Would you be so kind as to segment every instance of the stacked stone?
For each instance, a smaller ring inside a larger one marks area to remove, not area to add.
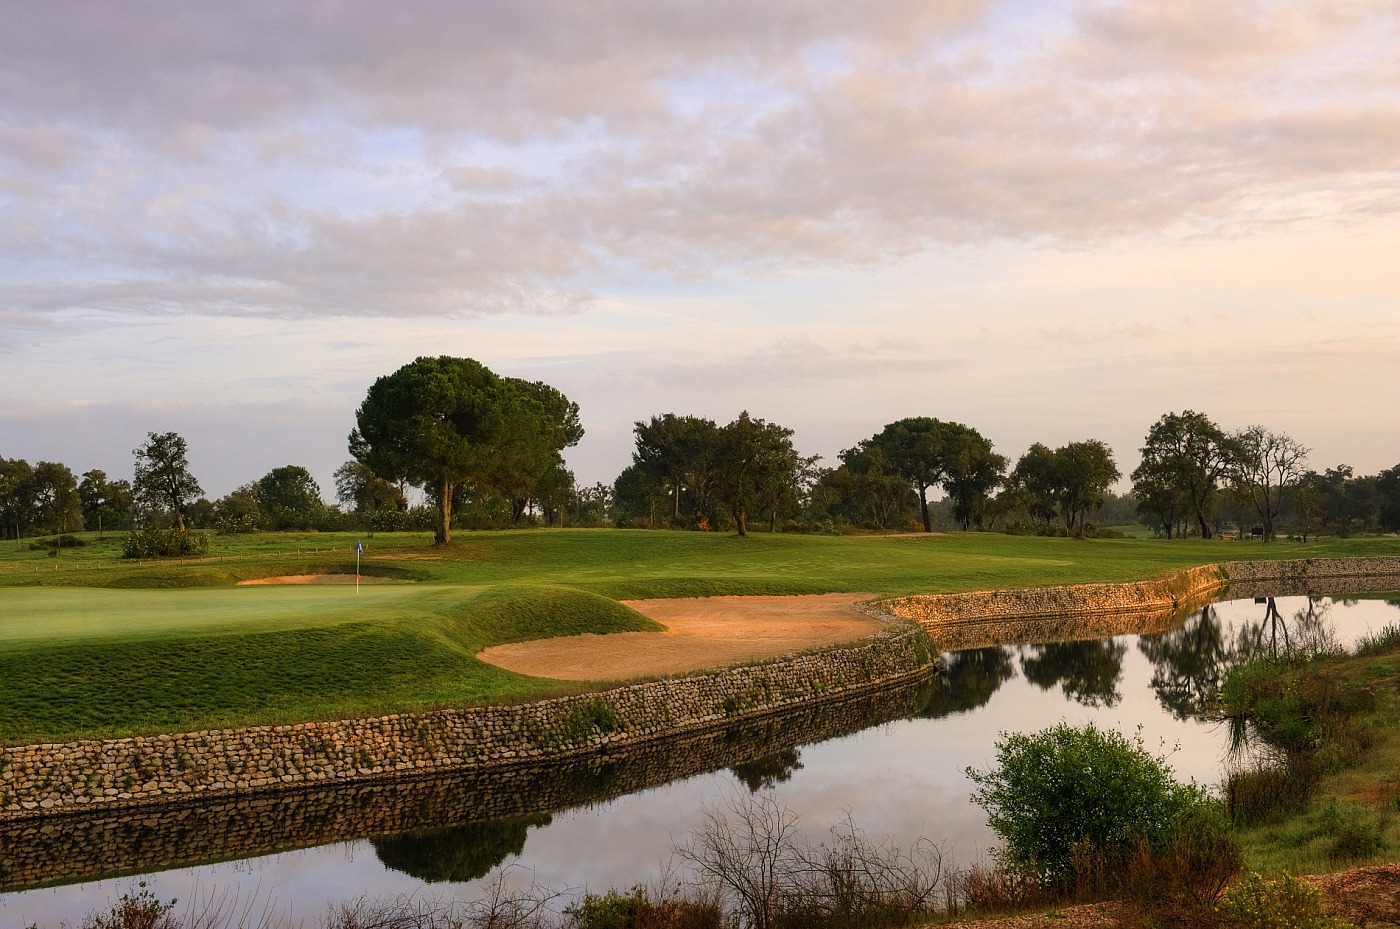
[[[288,787],[393,777],[425,772],[504,765],[590,752],[877,688],[929,673],[933,659],[925,634],[916,624],[897,624],[857,644],[700,675],[646,682],[611,690],[512,706],[480,707],[381,717],[0,748],[0,819],[103,806],[149,803],[180,796],[217,796]]]
[[[106,874],[243,858],[288,849],[526,815],[536,815],[607,800],[704,772],[742,764],[803,744],[842,736],[916,713],[920,707],[922,679],[918,678],[877,691],[710,727],[668,738],[538,763],[479,768],[351,783],[337,783],[137,807],[95,807],[58,816],[33,816],[0,821],[0,893],[54,881],[73,881]]]

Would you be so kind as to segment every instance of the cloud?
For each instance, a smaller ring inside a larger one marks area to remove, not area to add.
[[[1140,235],[1240,236],[1267,225],[1344,225],[1358,215],[1393,216],[1400,207],[1400,71],[1394,2],[1134,5],[1066,2],[1028,26],[1019,7],[974,2],[817,8],[796,2],[597,5],[569,0],[522,8],[487,4],[181,4],[149,0],[108,9],[61,3],[13,6],[0,15],[0,154],[8,166],[0,183],[0,307],[25,319],[83,307],[135,314],[434,317],[573,313],[642,272],[678,282],[894,264],[937,249],[1008,242],[1084,247]]]

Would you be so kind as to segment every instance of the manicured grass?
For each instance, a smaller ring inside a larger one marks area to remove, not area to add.
[[[599,530],[532,530],[463,534],[448,549],[434,549],[427,534],[366,536],[362,573],[412,582],[396,586],[234,588],[236,580],[291,574],[354,572],[355,534],[289,534],[212,538],[210,557],[185,563],[133,564],[120,560],[120,538],[85,536],[90,544],[57,555],[0,542],[0,740],[3,744],[392,712],[426,707],[528,699],[574,686],[509,674],[473,658],[486,645],[554,635],[655,628],[618,599],[729,594],[793,594],[850,591],[883,595],[1137,579],[1185,566],[1235,559],[1400,553],[1398,539],[1348,540],[1301,545],[1149,540],[1071,540],[968,533],[929,537],[831,537],[759,534],[746,540],[706,533]]]

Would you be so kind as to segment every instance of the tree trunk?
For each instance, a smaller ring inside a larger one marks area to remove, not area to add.
[[[921,514],[924,531],[927,533],[932,533],[930,514],[926,495],[928,487],[920,482],[918,486],[920,500]]]
[[[452,498],[455,487],[452,482],[444,480],[441,489],[440,497],[438,503],[438,518],[435,530],[435,545],[447,545],[451,541],[450,534],[450,529]]]
[[[736,524],[737,534],[739,538],[747,538],[746,514],[744,509],[740,507],[735,507],[732,512]]]

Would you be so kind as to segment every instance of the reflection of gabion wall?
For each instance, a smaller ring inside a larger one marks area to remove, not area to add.
[[[1012,642],[1035,642],[1096,637],[1166,629],[1187,611],[1202,605],[1223,589],[1242,595],[1357,591],[1400,576],[1400,557],[1373,558],[1325,558],[1288,561],[1229,562],[1183,570],[1167,577],[1120,584],[1092,584],[905,597],[881,601],[878,605],[892,614],[919,622],[927,628],[941,649],[952,650]]]
[[[505,766],[597,751],[759,715],[809,702],[867,691],[929,673],[933,659],[924,632],[916,625],[902,623],[854,645],[700,675],[641,683],[606,691],[519,705],[444,710],[420,714],[17,747],[0,748],[0,819],[165,801],[174,798],[214,797],[288,787],[382,779],[420,773]]]
[[[0,821],[0,893],[52,882],[242,858],[294,848],[555,811],[604,801],[695,774],[747,763],[799,745],[839,737],[919,712],[928,681],[918,678],[880,688],[879,692],[829,700],[662,739],[531,764],[418,775],[384,781],[327,784],[139,808],[92,807],[55,818],[31,817]]]

